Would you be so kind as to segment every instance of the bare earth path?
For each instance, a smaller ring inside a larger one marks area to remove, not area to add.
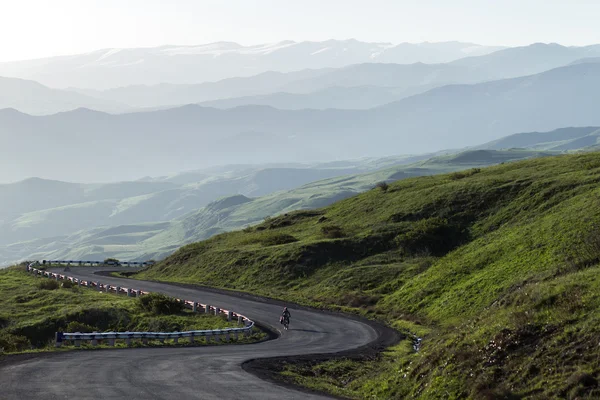
[[[155,348],[67,352],[25,359],[0,365],[0,399],[258,399],[321,399],[326,397],[297,391],[261,379],[243,370],[241,364],[245,361],[256,358],[340,352],[357,348],[375,341],[378,337],[376,330],[362,322],[340,316],[304,309],[290,308],[292,316],[290,330],[284,331],[279,339],[249,345],[211,346],[192,348]],[[233,296],[213,291],[152,282],[129,280],[93,274],[103,268],[71,268],[70,276],[149,291],[161,292],[169,295],[210,304],[241,313],[262,324],[280,330],[278,320],[282,306],[256,299]]]

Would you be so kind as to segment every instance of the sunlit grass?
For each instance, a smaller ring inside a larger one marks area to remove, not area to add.
[[[391,184],[386,191],[375,189],[320,210],[295,212],[273,218],[257,226],[186,246],[139,277],[226,287],[351,312],[386,321],[411,338],[424,339],[417,354],[409,340],[372,361],[345,360],[288,369],[285,374],[300,383],[354,398],[507,398],[511,396],[535,398],[599,398],[600,358],[600,202],[600,154],[592,153],[522,161],[463,173],[408,179]],[[333,226],[340,233],[333,237],[329,234]]]

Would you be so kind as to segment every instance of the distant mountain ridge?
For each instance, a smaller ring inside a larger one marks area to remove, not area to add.
[[[105,90],[97,90],[73,88],[66,90],[51,89],[34,82],[0,77],[0,108],[13,108],[29,114],[40,115],[69,111],[78,108],[85,108],[114,113],[161,110],[189,104],[196,104],[223,109],[253,105],[261,105],[290,110],[313,109],[369,109],[406,98],[432,89],[451,84],[471,84],[541,73],[554,68],[585,63],[596,63],[600,53],[600,46],[566,47],[555,44],[535,44],[529,46],[505,49],[475,57],[466,57],[450,63],[426,64],[421,62],[410,64],[385,63],[378,59],[336,68],[305,69],[289,72],[270,71],[251,76],[230,78],[217,81],[194,84],[181,84],[163,83],[155,85],[132,85]]]
[[[0,77],[0,109],[9,108],[15,108],[22,112],[33,115],[47,115],[76,109],[84,107],[107,112],[120,112],[131,111],[132,107],[126,105],[113,100],[96,98],[88,95],[71,91],[50,88],[33,81],[21,79]]]
[[[219,108],[228,108],[245,105],[266,105],[282,109],[370,108],[425,92],[430,89],[450,84],[470,84],[532,75],[576,63],[580,60],[594,60],[594,56],[600,57],[600,46],[566,47],[554,44],[535,44],[528,46],[500,50],[489,54],[465,58],[446,64],[426,64],[421,62],[409,64],[387,63],[372,60],[339,68],[314,69],[291,72],[267,72],[255,76],[241,77],[199,84],[172,84],[127,86],[104,91],[77,90],[86,95],[127,104],[133,107],[166,107],[184,104],[198,103]]]
[[[529,148],[538,150],[557,151],[575,150],[595,146],[600,133],[600,127],[571,127],[567,128],[563,128],[548,132],[530,132],[511,135],[503,138],[474,148],[475,149],[492,149],[497,150],[515,148]]]
[[[310,162],[385,156],[398,153],[413,154],[466,147],[500,138],[513,132],[547,131],[559,126],[600,126],[600,116],[595,106],[600,100],[600,63],[584,63],[559,68],[531,76],[467,85],[449,85],[368,110],[283,110],[262,106],[247,106],[224,110],[191,105],[168,110],[112,115],[82,109],[44,117],[35,117],[9,110],[0,110],[0,139],[7,145],[0,147],[0,156],[6,162],[16,166],[23,177],[39,175],[39,171],[45,171],[48,177],[60,176],[73,181],[109,181],[135,179],[148,174],[156,176],[172,171],[191,170],[213,165],[239,163]],[[0,181],[15,180],[14,170],[0,171]],[[78,165],[77,169],[51,161],[68,159]],[[91,160],[101,160],[105,168],[97,169]],[[128,176],[122,176],[122,165],[127,165]],[[67,147],[55,143],[69,143]],[[147,158],[153,162],[139,162]]]
[[[342,67],[347,65],[366,62],[411,63],[417,62],[436,63],[448,62],[470,55],[482,55],[502,48],[455,42],[410,44],[368,43],[351,39],[347,40],[329,40],[321,42],[303,42],[283,41],[278,43],[244,46],[229,42],[221,42],[195,46],[165,46],[152,48],[104,49],[83,54],[17,62],[0,63],[0,76],[17,77],[35,80],[52,87],[109,88],[135,84],[184,83],[198,83],[238,76],[248,76],[271,70],[286,72],[310,68]]]

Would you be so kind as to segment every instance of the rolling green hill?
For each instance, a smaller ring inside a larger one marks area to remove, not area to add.
[[[384,320],[412,337],[423,338],[419,347],[407,339],[375,360],[344,360],[300,367],[285,366],[286,379],[354,398],[465,398],[480,399],[521,398],[599,398],[600,346],[600,153],[586,153],[513,162],[483,169],[474,168],[449,174],[406,179],[343,200],[325,208],[287,213],[267,220],[262,224],[185,246],[163,261],[140,273],[139,278],[201,284],[229,288],[349,311]]]
[[[322,207],[352,196],[370,189],[379,182],[384,181],[390,182],[416,176],[430,175],[490,165],[527,158],[545,156],[554,153],[523,150],[491,151],[478,150],[449,155],[440,156],[406,165],[397,165],[366,173],[331,178],[307,184],[295,189],[277,192],[254,198],[237,195],[213,202],[204,207],[166,223],[149,223],[132,225],[137,234],[131,234],[132,227],[127,225],[74,233],[46,243],[31,254],[31,259],[75,259],[86,258],[103,259],[109,257],[131,260],[142,259],[162,259],[183,245],[205,239],[219,233],[238,229],[261,222],[265,218],[296,210]],[[14,245],[10,250],[17,250],[20,246],[28,251],[31,247],[30,241]],[[385,160],[378,160],[379,165],[385,165]]]
[[[136,181],[101,184],[89,184],[71,183],[34,178],[11,184],[0,185],[0,265],[8,265],[36,254],[48,254],[54,251],[69,249],[79,256],[87,254],[99,255],[97,245],[114,245],[117,250],[123,245],[134,244],[150,236],[130,235],[130,224],[134,227],[143,226],[156,234],[156,229],[147,225],[164,226],[163,221],[171,221],[197,210],[222,197],[240,194],[257,197],[284,190],[292,189],[314,181],[344,175],[361,173],[392,165],[406,164],[428,158],[428,155],[409,155],[370,159],[350,160],[313,164],[229,165]],[[101,237],[96,232],[99,227],[109,233]]]
[[[109,257],[132,260],[162,259],[184,244],[206,239],[215,234],[238,229],[261,222],[264,218],[295,210],[322,207],[372,188],[379,181],[389,182],[415,176],[429,175],[491,165],[509,161],[568,152],[598,150],[594,143],[597,127],[565,128],[550,132],[535,132],[518,134],[462,152],[455,150],[432,155],[398,156],[339,161],[316,164],[230,165],[131,182],[86,185],[34,179],[8,185],[0,185],[0,227],[0,265],[33,258],[102,259]],[[244,195],[249,201],[224,207],[222,201],[215,207],[209,204],[221,197]]]

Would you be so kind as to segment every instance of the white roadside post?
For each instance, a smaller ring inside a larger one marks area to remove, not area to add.
[[[210,305],[207,304],[205,307],[205,312],[206,314],[210,314],[210,309],[211,309]]]

